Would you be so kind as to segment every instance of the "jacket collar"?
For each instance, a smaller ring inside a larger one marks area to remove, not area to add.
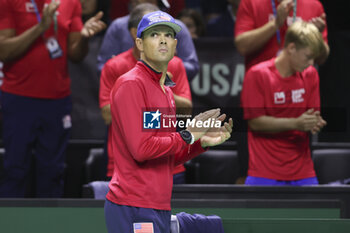
[[[155,70],[144,61],[143,60],[139,60],[138,64],[144,68],[152,78],[153,79],[159,83],[160,80],[162,76],[162,72],[159,72]],[[170,78],[167,74],[166,77],[164,84],[165,86],[172,87],[176,85]]]

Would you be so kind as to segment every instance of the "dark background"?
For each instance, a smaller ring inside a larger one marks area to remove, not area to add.
[[[321,0],[327,16],[328,32],[328,37],[330,49],[330,55],[325,64],[319,68],[320,78],[321,103],[323,107],[323,114],[328,123],[328,125],[323,132],[319,134],[318,141],[341,142],[349,142],[350,140],[349,116],[350,112],[350,71],[349,67],[350,63],[350,58],[349,54],[350,50],[350,2],[343,0],[337,1]]]

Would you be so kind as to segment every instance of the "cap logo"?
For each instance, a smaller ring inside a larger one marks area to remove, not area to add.
[[[172,16],[167,14],[167,13],[160,11],[155,11],[157,12],[152,12],[145,15],[140,22],[138,26],[137,33],[137,37],[141,38],[142,34],[143,31],[154,25],[165,25],[173,29],[175,33],[177,33],[181,31],[181,26],[178,25]]]
[[[170,21],[172,20],[168,17],[166,16],[162,16],[162,14],[159,18],[163,20]]]
[[[162,15],[154,15],[156,16],[152,16],[148,18],[149,20],[149,24],[152,24],[158,22],[169,21],[169,22],[171,21],[170,17]]]

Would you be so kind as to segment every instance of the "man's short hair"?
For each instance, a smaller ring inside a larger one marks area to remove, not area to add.
[[[326,48],[325,49],[324,41],[322,35],[318,29],[314,24],[303,21],[297,21],[290,26],[287,31],[286,34],[285,40],[284,47],[287,47],[289,43],[294,43],[297,49],[299,49],[309,47],[311,50],[315,58],[324,53]]]
[[[135,28],[137,28],[139,23],[144,15],[150,12],[158,11],[159,9],[157,6],[149,3],[143,3],[138,5],[131,11],[130,16],[128,23],[128,29]]]

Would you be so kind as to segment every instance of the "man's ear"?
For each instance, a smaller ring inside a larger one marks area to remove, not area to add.
[[[135,42],[137,49],[141,52],[143,52],[143,40],[140,38],[136,38]]]
[[[137,28],[133,28],[135,27],[131,28],[130,27],[129,31],[131,35],[134,40],[137,38]]]
[[[294,53],[296,51],[296,47],[295,43],[289,43],[287,46],[287,50],[289,54]]]
[[[178,43],[177,39],[174,40],[175,44],[174,42],[174,49],[173,47],[174,51],[174,56],[176,54],[177,50],[177,43]]]

